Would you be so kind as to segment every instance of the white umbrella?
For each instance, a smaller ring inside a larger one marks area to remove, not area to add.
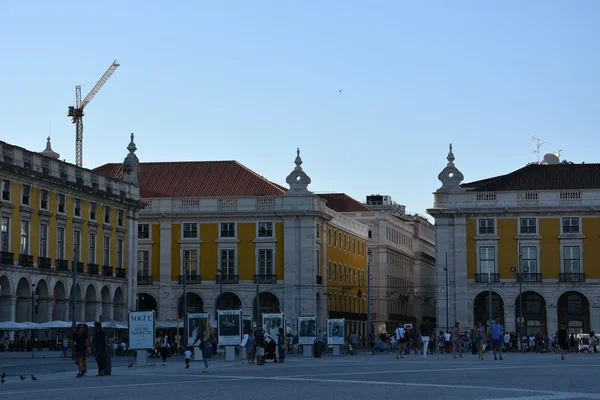
[[[5,322],[0,322],[0,329],[5,330],[20,330],[29,329],[31,328],[26,328],[22,323],[18,323],[13,321],[3,321]]]

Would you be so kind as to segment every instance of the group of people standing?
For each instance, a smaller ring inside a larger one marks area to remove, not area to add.
[[[84,324],[77,325],[75,333],[73,335],[73,341],[74,361],[78,368],[77,378],[85,376],[87,372],[87,358],[88,354],[94,354],[98,367],[98,372],[97,376],[102,376],[110,374],[110,370],[106,373],[107,362],[110,363],[110,352],[108,346],[107,336],[103,330],[100,322],[94,322],[94,329],[93,340],[91,340],[88,326]]]
[[[244,332],[243,338],[240,347],[246,350],[247,358],[249,364],[264,365],[265,357],[265,352],[267,348],[267,341],[270,337],[267,332],[263,329],[262,325],[258,325],[255,330],[249,329]],[[279,363],[284,363],[285,361],[288,348],[288,340],[283,328],[281,327],[278,329],[277,338],[271,338],[276,340]]]

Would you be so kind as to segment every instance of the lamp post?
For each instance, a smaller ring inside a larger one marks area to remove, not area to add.
[[[35,283],[32,282],[31,303],[31,320],[32,324],[34,322],[35,308]],[[33,332],[33,328],[31,331],[32,351],[32,358],[34,358],[34,349]]]
[[[488,274],[489,290],[488,297],[489,317],[489,325],[488,327],[491,331],[492,320],[493,316],[492,315],[492,309],[493,305],[492,300],[492,277],[491,270],[488,266]]]
[[[445,269],[444,267],[446,282],[446,331],[450,330],[449,319],[449,281],[448,260],[448,254],[446,251],[445,258]]]
[[[373,253],[369,252],[367,262],[367,341],[368,351],[370,354],[372,350],[371,347],[371,275],[370,271],[371,263],[371,257]]]
[[[223,290],[223,274],[221,269],[217,269],[218,274],[219,274],[220,292],[220,297],[222,296]]]
[[[187,349],[188,341],[188,330],[187,305],[187,264],[184,268],[183,283],[183,316],[184,322],[183,320],[184,328],[184,345]]]
[[[73,335],[76,331],[77,321],[77,300],[78,296],[77,291],[78,267],[79,259],[79,247],[76,242],[74,249],[73,265],[72,278],[73,279],[72,286],[72,303],[71,307],[72,311],[72,327]],[[74,352],[72,352],[72,353],[74,357]]]

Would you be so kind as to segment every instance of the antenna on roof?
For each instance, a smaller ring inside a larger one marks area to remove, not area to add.
[[[550,144],[550,143],[539,138],[534,135],[533,137],[532,135],[532,140],[536,141],[536,150],[533,151],[534,154],[537,153],[537,162],[539,165],[540,161],[540,153],[542,149],[545,144]]]

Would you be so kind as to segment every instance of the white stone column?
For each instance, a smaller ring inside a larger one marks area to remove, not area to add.
[[[548,306],[547,304],[546,309],[546,314],[547,312],[546,321],[546,326],[545,330],[550,336],[558,330],[558,322],[557,307],[555,306]]]
[[[508,332],[516,332],[517,330],[515,310],[515,304],[504,304],[504,317],[505,331]]]
[[[600,307],[594,306],[590,306],[590,332],[593,331],[599,332],[600,330]]]
[[[128,310],[135,310],[137,303],[137,279],[138,257],[138,240],[137,236],[139,223],[138,219],[139,213],[130,209],[128,219],[127,244],[128,244],[127,271],[127,302]]]
[[[158,319],[164,320],[177,318],[178,307],[177,300],[178,296],[175,296],[175,307],[172,306],[172,300],[170,295],[171,291],[171,272],[172,268],[171,261],[171,239],[172,221],[169,219],[160,219],[160,256],[159,289],[157,299],[159,312]],[[178,270],[179,270],[179,266],[172,266]],[[170,312],[175,309],[174,313]]]

